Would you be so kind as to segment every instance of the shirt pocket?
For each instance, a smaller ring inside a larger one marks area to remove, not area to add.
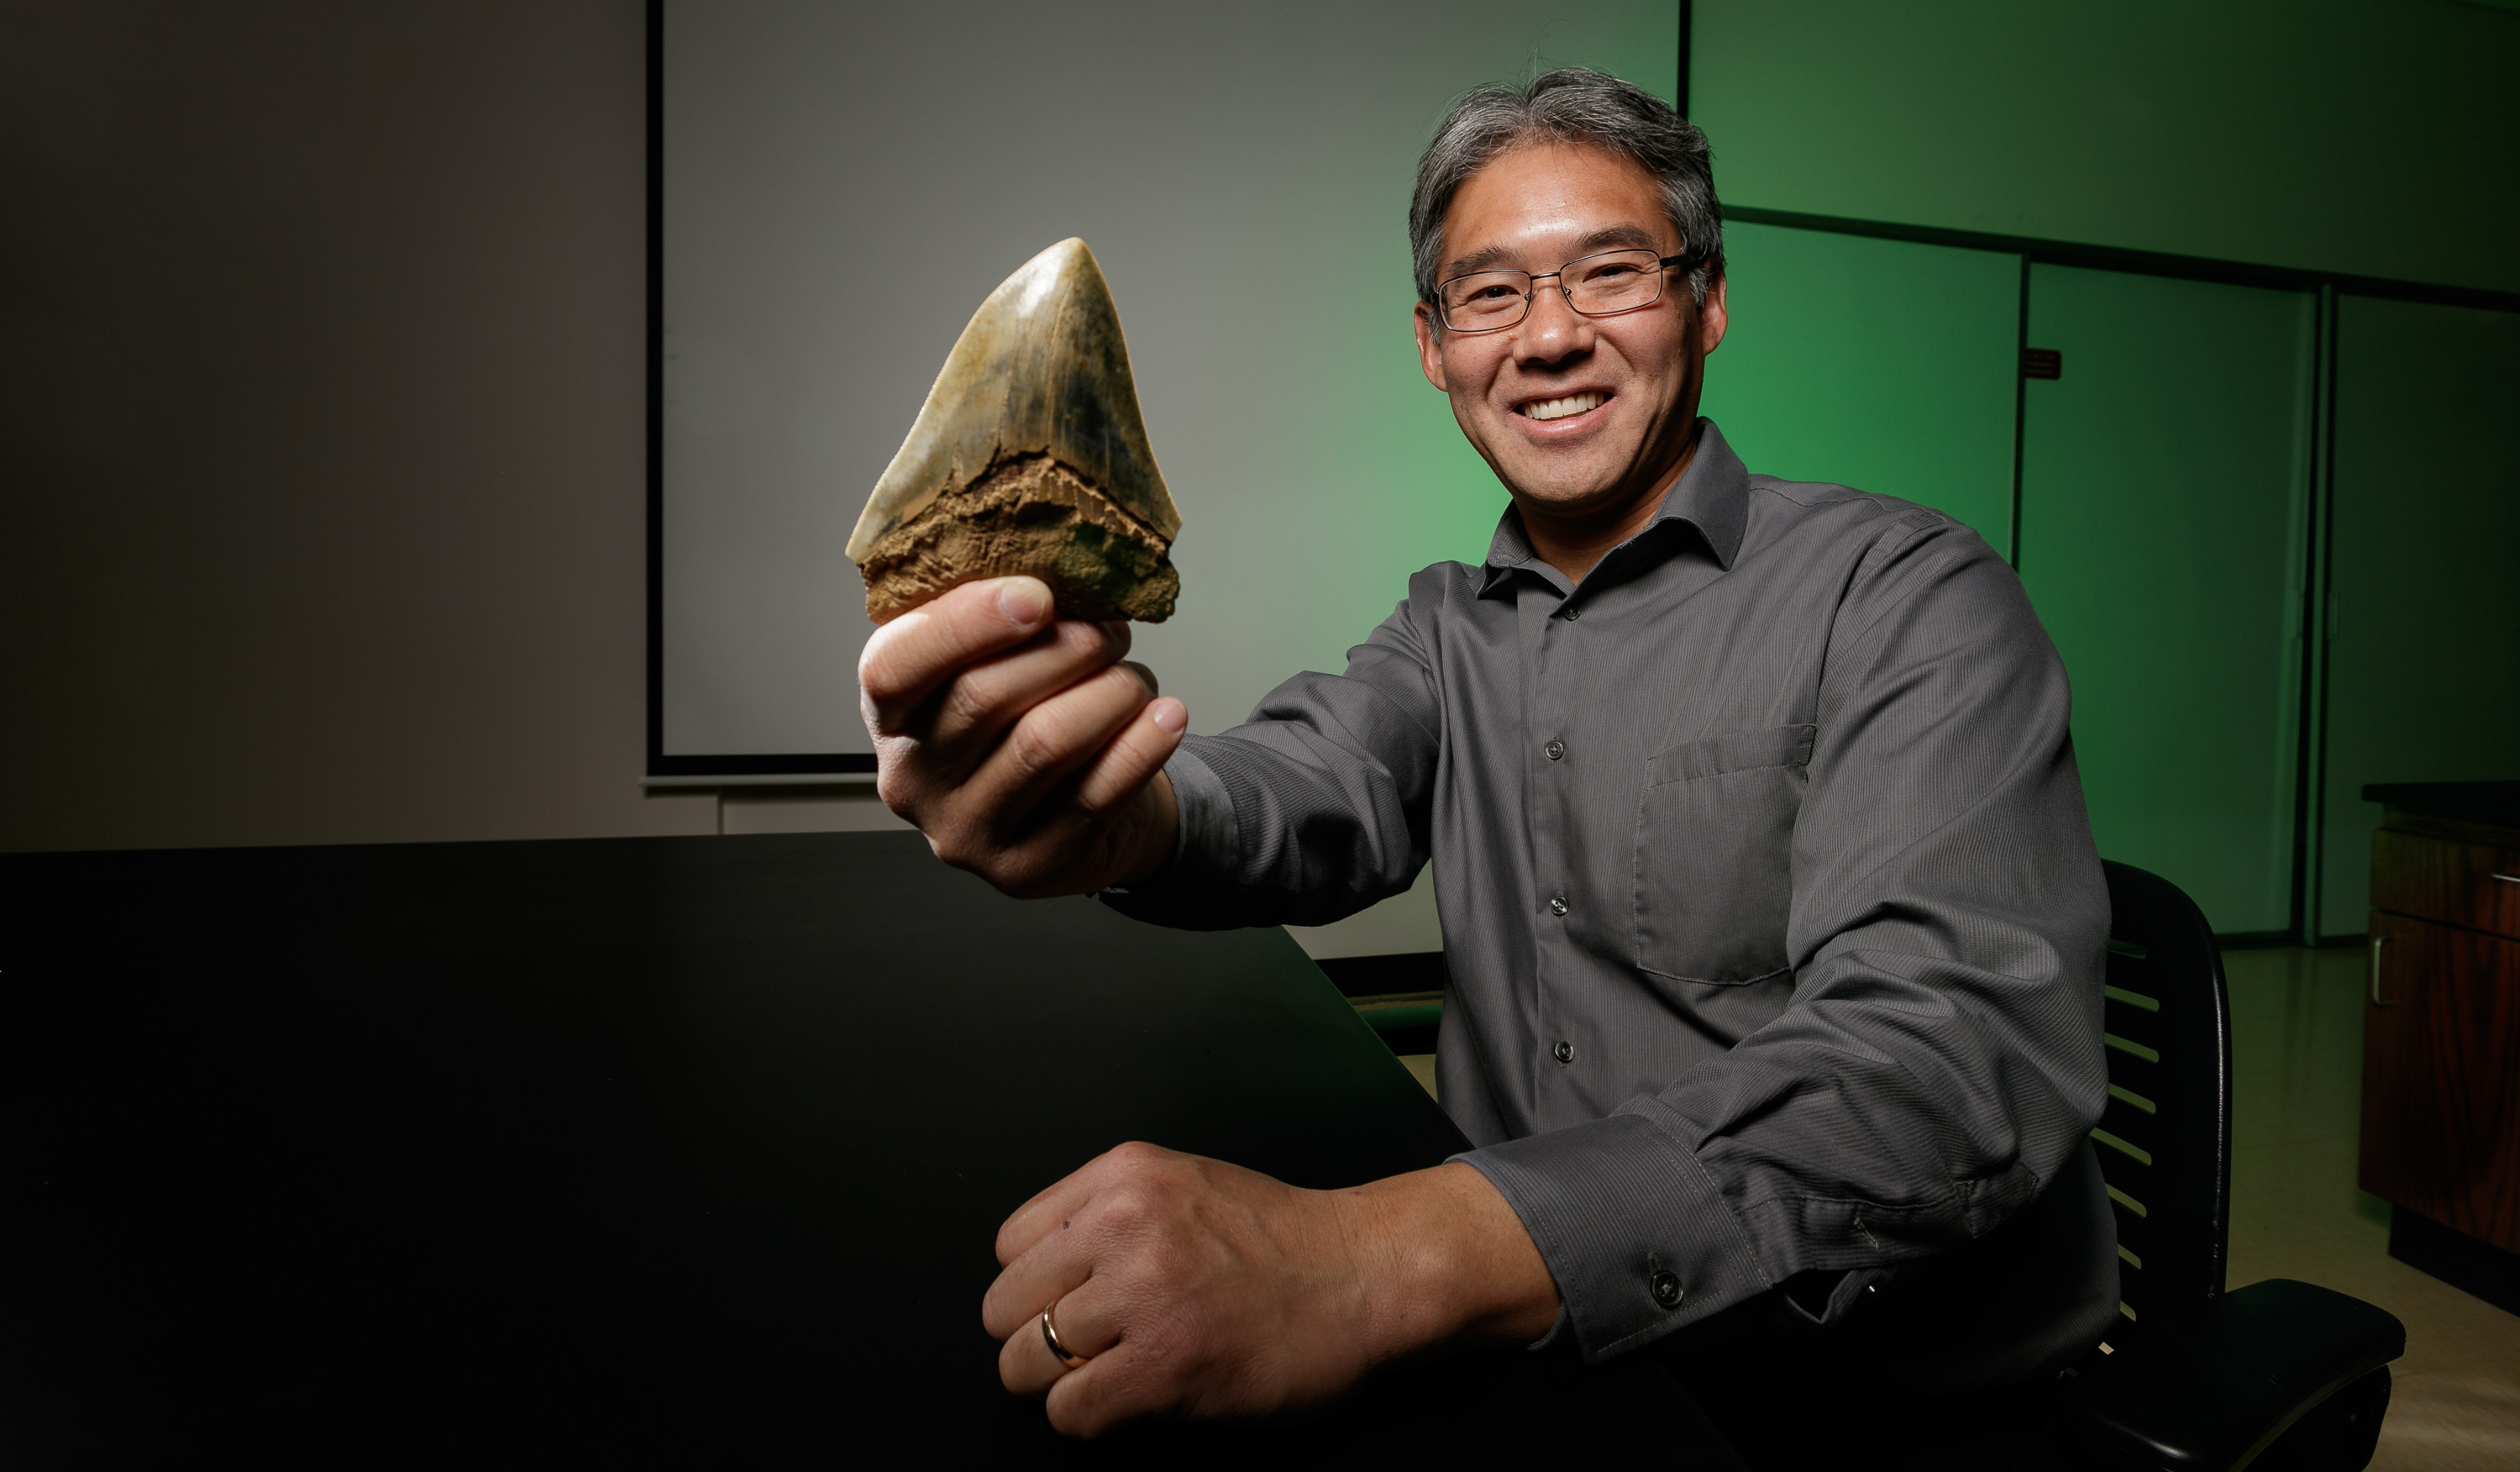
[[[1635,964],[1645,973],[1695,983],[1738,986],[1786,971],[1786,933],[1791,901],[1790,849],[1817,726],[1806,723],[1727,733],[1667,748],[1647,759],[1636,831],[1634,912]]]

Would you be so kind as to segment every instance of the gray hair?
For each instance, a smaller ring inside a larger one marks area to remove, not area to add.
[[[1660,187],[1666,213],[1683,238],[1685,252],[1698,258],[1688,276],[1693,301],[1702,306],[1711,282],[1723,273],[1722,223],[1712,180],[1710,149],[1702,132],[1656,96],[1629,82],[1591,69],[1565,68],[1544,73],[1518,88],[1495,82],[1466,93],[1453,106],[1422,156],[1408,215],[1417,292],[1421,302],[1435,304],[1441,263],[1443,219],[1459,190],[1482,167],[1512,147],[1534,143],[1580,143],[1602,148],[1642,165]]]

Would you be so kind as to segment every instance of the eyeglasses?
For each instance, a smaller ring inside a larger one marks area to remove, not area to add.
[[[1662,257],[1648,248],[1606,252],[1567,262],[1554,272],[1535,274],[1518,270],[1497,269],[1472,272],[1447,280],[1437,289],[1440,319],[1447,329],[1468,334],[1512,328],[1527,315],[1538,281],[1555,278],[1572,311],[1591,317],[1611,315],[1652,305],[1663,295],[1665,270],[1695,262],[1689,253]]]

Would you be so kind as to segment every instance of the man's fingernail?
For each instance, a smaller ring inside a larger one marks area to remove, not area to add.
[[[1169,734],[1180,735],[1187,727],[1187,708],[1179,699],[1163,698],[1152,702],[1148,709],[1149,713],[1158,726]]]
[[[1053,601],[1051,592],[1043,581],[1027,576],[1009,577],[997,595],[1001,614],[1013,623],[1026,626],[1043,621],[1049,615]]]

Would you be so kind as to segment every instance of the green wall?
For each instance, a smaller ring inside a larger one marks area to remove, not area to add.
[[[2361,933],[2373,807],[2359,799],[2366,781],[2520,778],[2520,665],[2498,640],[2520,577],[2520,313],[2380,299],[2345,279],[2333,311],[2333,469],[2325,465],[2316,295],[2044,263],[2032,267],[2024,322],[2018,254],[1737,221],[1732,228],[1733,332],[1711,364],[1706,406],[1759,471],[1847,483],[1941,506],[2011,549],[2076,684],[2076,740],[2102,851],[2163,872],[2191,892],[2221,933]],[[2017,6],[1968,0],[1892,7],[1838,0],[1700,0],[1693,10],[1690,112],[1709,133],[1727,206],[2490,291],[2520,292],[2520,14],[2447,1]],[[2066,354],[2062,379],[2025,384],[2016,422],[2014,332]],[[2017,436],[2021,465],[2016,528],[2010,459]]]
[[[1421,377],[1412,324],[1416,299],[1405,223],[1418,155],[1455,96],[1474,85],[1569,65],[1594,66],[1675,101],[1680,44],[1678,7],[1669,0],[1595,0],[1579,4],[1486,0],[1455,4],[1418,39],[1382,41],[1418,53],[1413,62],[1357,67],[1373,88],[1405,80],[1410,90],[1374,99],[1384,122],[1361,133],[1339,171],[1345,197],[1333,203],[1305,193],[1318,177],[1277,183],[1271,211],[1308,224],[1294,254],[1305,288],[1292,294],[1268,361],[1252,365],[1282,407],[1303,413],[1298,430],[1275,419],[1250,436],[1232,476],[1260,493],[1206,501],[1174,553],[1187,590],[1180,619],[1139,630],[1139,649],[1176,657],[1169,670],[1222,649],[1255,677],[1191,708],[1195,731],[1236,725],[1266,691],[1297,668],[1333,670],[1401,599],[1410,575],[1436,561],[1480,561],[1508,501],[1492,471],[1464,439],[1445,396]],[[1291,557],[1253,557],[1251,549],[1290,543]]]
[[[2165,875],[2187,891],[2219,934],[2283,932],[2291,923],[2301,620],[2311,484],[2315,298],[2308,294],[2039,264],[2032,270],[2029,340],[2063,354],[2060,378],[2026,383],[2020,565],[2026,587],[2070,671],[2078,758],[2100,852]]]
[[[2381,810],[2360,798],[2366,782],[2520,779],[2520,653],[2513,648],[2520,620],[2520,314],[2347,297],[2339,305],[2337,433],[2329,613],[2323,844],[2319,931],[2330,936],[2364,930],[2370,836]]]
[[[2189,891],[2222,934],[2272,934],[2292,925],[2305,592],[2313,513],[2315,295],[2039,263],[2027,275],[2020,255],[1749,223],[1732,228],[1732,330],[1710,363],[1705,406],[1755,470],[1903,496],[1949,511],[2017,557],[2028,589],[2074,679],[2077,750],[2102,852],[2163,873]],[[2020,384],[2016,349],[2026,325],[2031,344],[2064,353],[2062,378]],[[2020,525],[2013,527],[2015,434],[2021,453]]]
[[[1721,195],[1732,204],[2501,290],[2520,289],[2520,14],[2445,0],[2130,0],[2108,5],[1977,0],[1697,0],[1693,14],[1690,112],[1715,142]]]
[[[1730,328],[1710,363],[1701,410],[1756,471],[1794,479],[1839,483],[1934,506],[1972,526],[1999,551],[2009,551],[2015,406],[2014,354],[2019,327],[2020,263],[2009,254],[1733,222],[1727,229]]]

